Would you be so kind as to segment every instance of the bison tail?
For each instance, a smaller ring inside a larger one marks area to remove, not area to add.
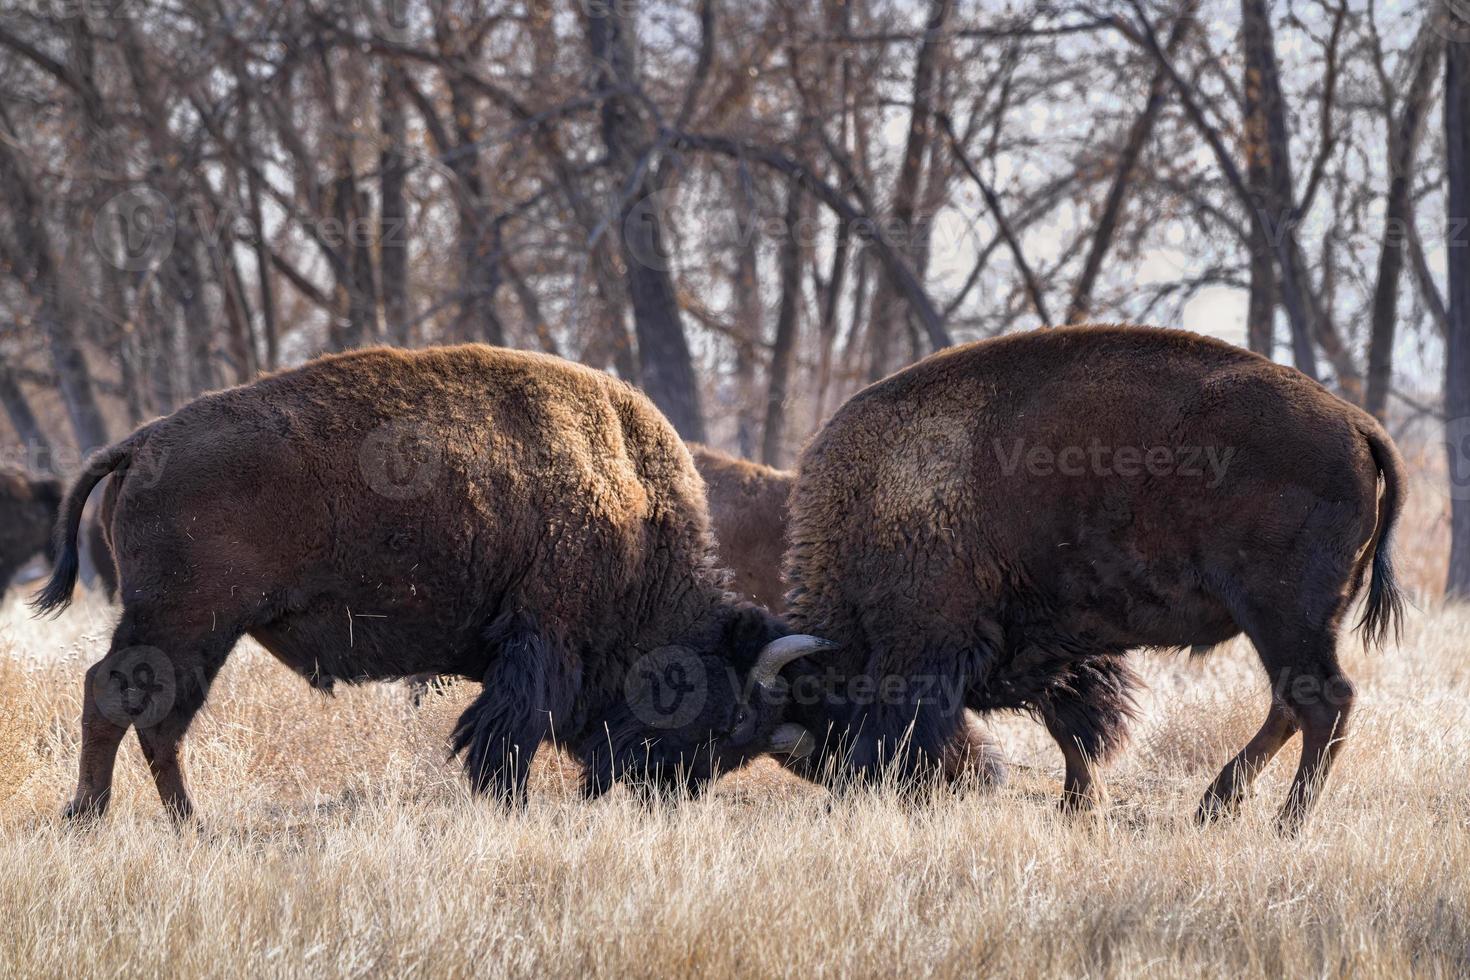
[[[52,537],[53,572],[44,589],[31,600],[30,604],[37,615],[58,613],[70,603],[79,571],[78,539],[80,520],[88,498],[96,484],[130,459],[135,446],[133,438],[97,451],[90,456],[81,473],[61,502]]]
[[[1364,614],[1357,627],[1362,630],[1367,644],[1381,647],[1391,631],[1396,642],[1399,638],[1406,600],[1396,581],[1391,554],[1391,536],[1403,505],[1406,479],[1404,463],[1387,434],[1378,424],[1363,430],[1376,467],[1383,480],[1383,491],[1379,498],[1376,527],[1369,545],[1372,555],[1371,577]]]

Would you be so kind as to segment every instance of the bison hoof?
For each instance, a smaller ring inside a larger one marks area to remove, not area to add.
[[[1195,813],[1195,821],[1196,825],[1203,827],[1235,817],[1239,811],[1241,800],[1237,798],[1230,798],[1210,793],[1202,799]]]
[[[99,821],[105,813],[107,802],[103,800],[73,800],[64,807],[61,816],[63,821],[69,824],[81,826],[93,824]]]
[[[1074,791],[1064,791],[1057,803],[1058,812],[1067,817],[1083,817],[1095,815],[1099,810],[1098,800],[1093,794]]]
[[[1305,808],[1288,803],[1278,814],[1274,822],[1275,829],[1278,835],[1288,840],[1297,837],[1301,832],[1307,816]]]

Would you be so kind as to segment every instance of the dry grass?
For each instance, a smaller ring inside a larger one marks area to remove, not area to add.
[[[0,906],[0,975],[478,974],[801,975],[975,974],[1204,975],[1470,974],[1470,654],[1470,611],[1440,609],[1431,594],[1444,554],[1415,544],[1435,540],[1443,498],[1420,493],[1399,556],[1421,599],[1399,648],[1346,658],[1363,697],[1355,734],[1323,806],[1301,840],[1280,840],[1269,827],[1291,766],[1285,755],[1265,773],[1261,793],[1239,822],[1201,832],[1188,821],[1198,793],[1264,714],[1264,682],[1247,643],[1237,642],[1204,660],[1140,656],[1152,686],[1133,746],[1109,775],[1114,804],[1097,823],[1066,823],[1053,813],[1060,757],[1037,726],[1018,718],[997,725],[1019,769],[1013,785],[996,794],[943,795],[923,808],[878,792],[834,802],[765,764],[724,780],[712,797],[647,811],[619,794],[587,806],[570,795],[571,775],[553,761],[539,770],[529,810],[511,815],[468,799],[444,755],[445,734],[470,688],[460,686],[416,712],[400,687],[370,686],[323,699],[251,645],[236,652],[187,743],[187,761],[205,829],[176,832],[166,823],[132,737],[123,745],[114,810],[98,829],[67,829],[55,818],[75,776],[82,669],[104,650],[112,613],[86,602],[55,623],[32,622],[12,597],[0,626]]]

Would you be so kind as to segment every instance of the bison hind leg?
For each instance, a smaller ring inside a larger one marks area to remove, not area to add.
[[[539,746],[555,734],[557,724],[566,720],[576,694],[577,678],[562,650],[542,635],[526,617],[513,614],[496,621],[487,632],[487,641],[497,647],[483,678],[483,692],[463,711],[452,737],[452,752],[463,755],[464,768],[473,790],[508,803],[524,802],[529,766]]]

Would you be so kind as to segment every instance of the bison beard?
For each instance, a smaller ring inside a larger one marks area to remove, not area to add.
[[[618,777],[674,781],[693,787],[763,751],[794,752],[803,734],[782,723],[783,703],[768,675],[822,641],[792,636],[779,619],[728,594],[713,555],[701,481],[674,430],[641,393],[607,375],[541,355],[469,345],[421,351],[369,350],[328,357],[238,388],[207,395],[95,455],[62,504],[54,575],[35,603],[42,612],[64,607],[76,582],[79,522],[90,490],[110,472],[100,514],[119,576],[123,611],[107,655],[86,673],[79,783],[69,814],[100,814],[107,805],[116,750],[128,728],[135,728],[162,800],[178,818],[192,811],[178,754],[179,743],[236,641],[246,633],[316,687],[434,672],[482,680],[485,691],[463,714],[454,737],[474,789],[522,800],[530,756],[554,736],[588,762],[588,793],[602,792]],[[649,656],[680,657],[706,681],[676,715],[661,716],[630,700],[624,683]]]
[[[1394,626],[1402,604],[1389,559],[1389,537],[1403,498],[1403,464],[1380,423],[1292,369],[1217,341],[1182,332],[1131,327],[1083,327],[1017,335],[946,350],[860,392],[837,413],[803,453],[791,502],[788,603],[793,624],[839,643],[839,653],[789,670],[794,685],[825,673],[841,682],[822,699],[795,699],[796,718],[824,743],[805,771],[833,780],[869,779],[889,768],[911,777],[934,767],[960,719],[959,709],[1030,711],[1044,722],[1066,759],[1064,806],[1088,806],[1100,791],[1094,772],[1124,741],[1136,680],[1123,659],[1131,647],[1209,647],[1244,631],[1255,645],[1272,685],[1272,706],[1259,734],[1225,767],[1200,804],[1201,820],[1235,813],[1257,773],[1295,732],[1303,734],[1302,757],[1278,824],[1288,832],[1300,825],[1343,743],[1354,695],[1336,657],[1337,633],[1348,607],[1367,580],[1364,633],[1377,642]],[[853,699],[840,694],[851,677],[941,680],[965,692],[958,703],[916,695],[901,683],[888,698]],[[1182,468],[1172,465],[1181,446],[1220,465]]]

